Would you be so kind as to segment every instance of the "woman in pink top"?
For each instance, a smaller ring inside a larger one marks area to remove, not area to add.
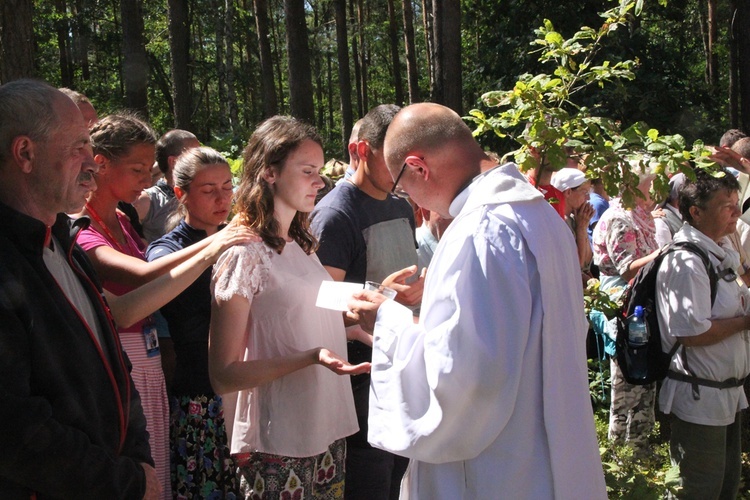
[[[78,242],[86,251],[101,279],[103,287],[112,294],[120,296],[170,271],[180,263],[199,254],[201,258],[190,260],[195,262],[197,276],[214,262],[225,248],[239,241],[246,241],[239,235],[248,235],[247,231],[222,232],[184,250],[150,263],[144,260],[145,246],[125,215],[117,210],[118,201],[132,202],[150,185],[156,136],[148,125],[132,115],[110,115],[96,124],[90,131],[94,158],[100,168],[96,176],[97,190],[92,193],[81,214],[91,218],[91,225],[79,235]],[[133,365],[131,375],[140,394],[146,418],[152,454],[165,498],[172,498],[169,473],[168,423],[169,411],[156,331],[149,317],[126,328],[119,328],[120,340]],[[153,304],[154,311],[167,301]]]
[[[341,313],[314,306],[320,282],[331,279],[314,253],[316,242],[308,228],[308,213],[312,210],[318,190],[324,185],[319,174],[324,162],[320,138],[312,127],[292,118],[277,116],[264,121],[251,137],[244,153],[243,176],[237,194],[237,216],[264,240],[230,248],[214,266],[212,281],[213,293],[209,347],[209,373],[213,388],[224,397],[226,425],[231,434],[231,451],[239,467],[245,498],[343,498],[344,482],[345,437],[358,431],[349,379],[337,375],[357,374],[369,371],[369,363],[353,366],[333,352],[346,353],[346,336]]]

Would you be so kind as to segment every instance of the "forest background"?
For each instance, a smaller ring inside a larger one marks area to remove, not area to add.
[[[345,144],[353,123],[375,104],[438,101],[465,115],[471,108],[488,109],[479,97],[487,91],[512,88],[520,74],[542,72],[543,66],[534,50],[535,31],[547,18],[565,39],[584,26],[601,27],[600,13],[619,3],[605,0],[556,1],[542,0],[2,0],[0,8],[0,83],[28,75],[82,92],[90,98],[101,116],[124,108],[137,109],[161,132],[173,127],[191,130],[204,142],[240,148],[259,121],[276,113],[291,114],[314,123],[325,139],[327,156],[345,159]],[[649,0],[640,16],[631,16],[623,29],[609,35],[601,49],[604,60],[634,60],[634,79],[588,91],[583,104],[596,102],[598,115],[628,124],[642,121],[664,134],[682,134],[689,142],[700,139],[713,144],[727,128],[750,129],[750,0]],[[488,133],[479,139],[501,154],[515,147]]]
[[[724,130],[736,127],[750,133],[750,0],[453,0],[0,0],[0,84],[21,77],[35,77],[88,95],[100,116],[125,109],[138,110],[160,133],[175,127],[189,130],[236,161],[254,126],[273,114],[291,114],[315,124],[325,141],[326,157],[346,160],[346,144],[353,123],[375,105],[385,103],[440,102],[469,117],[484,147],[502,155],[515,149],[515,160],[528,168],[528,146],[545,152],[553,169],[564,163],[564,147],[573,147],[583,154],[593,175],[601,175],[611,195],[638,183],[629,170],[634,160],[659,167],[658,187],[666,188],[666,176],[694,161],[699,167],[708,154],[702,144],[716,144]],[[651,439],[654,453],[648,460],[635,460],[628,448],[611,445],[606,438],[609,372],[607,364],[591,360],[591,393],[610,498],[659,498],[676,487],[676,471],[668,465],[668,427],[661,416]],[[750,498],[750,457],[744,453],[742,498]],[[587,308],[600,305],[595,282],[586,292]],[[750,426],[744,426],[743,449],[750,449]]]

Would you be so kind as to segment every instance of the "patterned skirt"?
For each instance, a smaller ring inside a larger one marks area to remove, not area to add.
[[[170,442],[171,446],[171,471],[172,487],[175,499],[237,499],[239,492],[239,480],[233,460],[229,452],[221,397],[217,395],[212,397],[206,396],[171,398]]]
[[[257,452],[238,454],[235,458],[241,478],[241,491],[245,499],[258,500],[301,500],[305,499],[328,500],[344,499],[344,484],[346,448],[346,439],[340,439],[331,444],[326,451],[316,456],[301,458],[285,457]]]
[[[167,398],[166,385],[162,369],[160,356],[149,357],[146,350],[143,333],[139,332],[120,332],[121,343],[133,366],[131,376],[140,397],[146,421],[146,429],[149,434],[149,443],[157,474],[162,487],[162,499],[167,500],[173,498],[170,490],[169,439],[169,402]]]

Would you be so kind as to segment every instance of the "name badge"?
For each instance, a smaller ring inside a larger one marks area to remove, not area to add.
[[[147,323],[143,325],[143,333],[147,356],[152,357],[158,356],[160,353],[159,343],[156,326],[152,323]]]

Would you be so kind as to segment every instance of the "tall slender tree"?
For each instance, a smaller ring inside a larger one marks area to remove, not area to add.
[[[347,156],[349,151],[346,147],[349,135],[353,126],[353,119],[351,93],[352,92],[349,62],[348,37],[346,10],[346,0],[333,0],[336,29],[337,58],[338,72],[338,83],[342,121],[341,128],[342,134],[341,139]]]
[[[293,116],[313,124],[315,123],[314,114],[313,92],[309,45],[304,0],[284,0],[285,12],[288,68],[290,103],[290,111]]]
[[[89,6],[85,4],[83,0],[75,0],[72,5],[73,11],[73,28],[74,56],[76,64],[81,68],[81,79],[85,81],[89,81],[91,77],[88,53],[89,51],[91,30],[90,25],[91,19],[89,11]]]
[[[421,0],[422,13],[423,29],[425,40],[426,54],[426,63],[429,75],[430,89],[430,95],[434,95],[435,75],[434,62],[435,54],[433,20],[433,11],[432,0]]]
[[[729,124],[730,128],[738,128],[739,118],[739,77],[737,35],[734,28],[737,9],[736,0],[730,0],[729,8],[730,14],[729,18],[730,20],[728,32],[729,46],[729,58],[728,87],[727,91],[729,111]]]
[[[714,91],[718,89],[719,79],[719,59],[717,51],[717,19],[718,9],[717,0],[707,0],[708,7],[707,12],[707,52],[706,56],[707,64],[707,77],[709,85]]]
[[[273,52],[272,53],[274,60],[273,66],[275,69],[275,77],[277,89],[277,94],[279,97],[279,113],[285,113],[287,101],[284,98],[284,89],[283,68],[284,58],[283,49],[281,41],[281,27],[282,23],[279,17],[284,17],[279,13],[283,11],[283,0],[275,0],[280,6],[272,6],[270,18],[271,22],[271,36]],[[290,61],[286,60],[287,66]]]
[[[402,0],[402,6],[404,33],[404,39],[407,69],[407,74],[409,97],[410,103],[415,103],[420,101],[420,94],[418,76],[418,69],[416,57],[416,49],[413,19],[414,19],[412,0]]]
[[[366,113],[369,109],[368,94],[368,48],[365,42],[365,33],[366,17],[364,4],[364,0],[356,0],[357,10],[357,30],[359,42],[359,49],[360,87],[360,101],[362,110],[362,114]]]
[[[735,23],[735,33],[737,40],[739,83],[740,88],[739,92],[740,108],[740,128],[746,132],[750,132],[750,0],[736,0],[737,12]]]
[[[361,77],[361,72],[359,52],[359,25],[357,21],[357,15],[356,0],[349,0],[350,24],[355,27],[352,34],[352,58],[354,66],[356,95],[357,101],[357,112],[360,117],[364,116],[364,106],[362,98]],[[343,139],[348,142],[348,136]]]
[[[56,23],[56,30],[58,46],[59,60],[61,81],[61,85],[65,87],[73,87],[73,68],[72,53],[69,35],[71,30],[67,8],[67,2],[64,0],[55,0],[55,9],[57,16]]]
[[[168,0],[168,20],[170,51],[170,65],[172,76],[171,80],[172,86],[172,95],[174,106],[174,126],[180,129],[191,130],[192,103],[189,64],[190,31],[189,22],[189,0]]]
[[[461,65],[460,0],[433,0],[433,20],[435,55],[433,62],[435,70],[435,79],[433,93],[433,100],[450,108],[462,115],[462,88]]]
[[[148,111],[147,90],[149,70],[143,35],[144,26],[143,21],[142,5],[140,0],[122,0],[120,4],[121,19],[123,36],[123,65],[122,72],[125,89],[125,103],[127,107],[142,113],[144,117],[148,117]]]
[[[34,61],[33,4],[33,0],[3,0],[0,4],[0,84],[19,78],[35,76]]]
[[[217,96],[216,107],[219,127],[222,132],[227,130],[228,122],[226,109],[227,101],[226,76],[225,53],[225,27],[224,0],[214,0],[213,5],[214,5],[215,37],[215,60]]]
[[[277,98],[274,77],[274,69],[273,65],[269,25],[268,8],[267,0],[254,0],[253,4],[254,10],[259,51],[259,57],[261,69],[261,87],[263,95],[262,103],[263,107],[263,116],[267,118],[277,114]]]
[[[226,44],[225,59],[225,68],[227,92],[227,105],[228,109],[230,130],[235,137],[239,136],[241,129],[239,121],[239,114],[235,82],[234,50],[235,42],[234,36],[233,21],[235,17],[235,7],[234,0],[225,0],[225,40]]]
[[[393,68],[392,73],[395,95],[395,104],[402,106],[404,102],[403,84],[401,74],[400,52],[398,32],[398,24],[395,9],[395,0],[387,0],[389,41]]]

